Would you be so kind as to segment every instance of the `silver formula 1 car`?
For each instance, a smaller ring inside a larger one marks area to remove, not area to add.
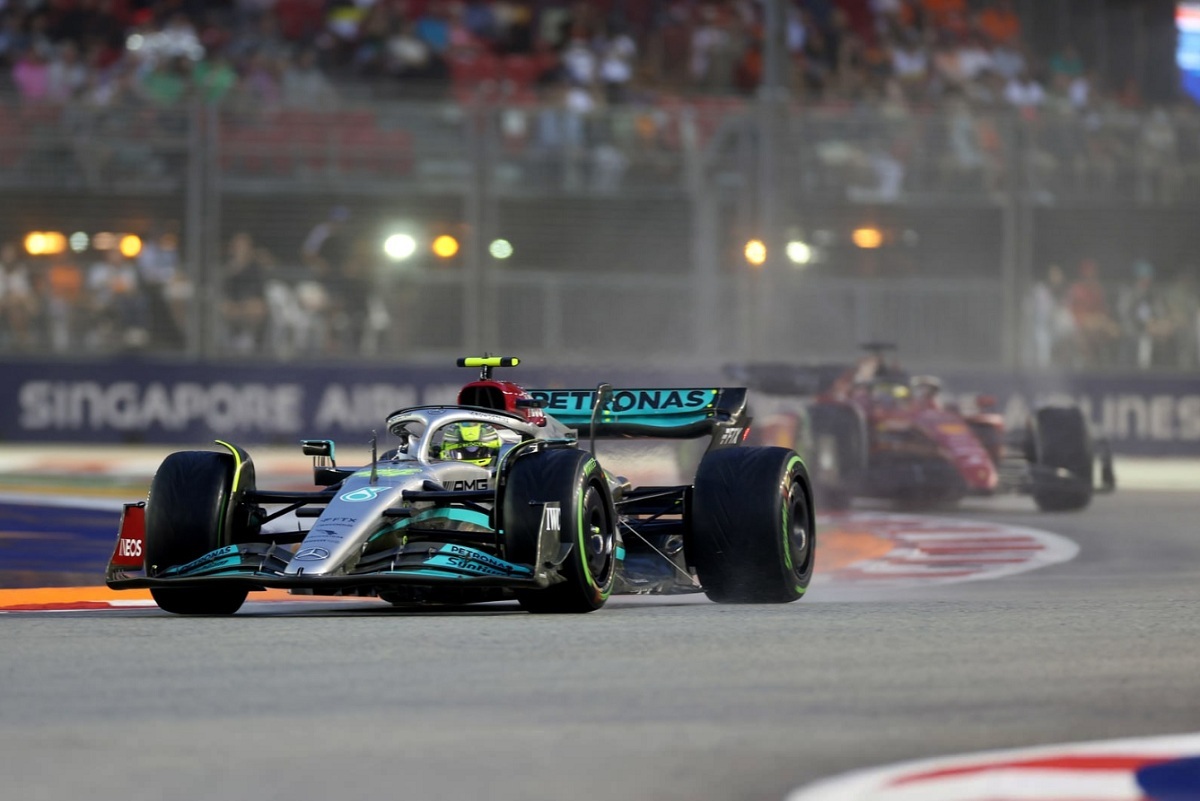
[[[530,612],[588,612],[600,608],[612,593],[655,594],[703,592],[717,602],[791,602],[803,596],[812,575],[815,546],[812,494],[805,466],[793,451],[778,447],[739,447],[749,429],[743,388],[614,389],[608,384],[585,390],[531,390],[492,378],[493,368],[517,365],[515,357],[460,358],[459,366],[480,368],[480,378],[463,386],[456,404],[404,408],[387,417],[388,450],[365,466],[339,467],[332,440],[305,440],[301,449],[313,458],[315,490],[261,491],[249,453],[231,443],[217,442],[224,450],[172,452],[157,469],[146,501],[126,504],[106,582],[113,589],[149,588],[161,609],[180,614],[231,614],[239,609],[251,591],[282,587],[301,594],[375,596],[394,604],[458,604],[513,599]],[[712,437],[690,485],[636,487],[600,463],[594,452],[597,437],[699,438]]]

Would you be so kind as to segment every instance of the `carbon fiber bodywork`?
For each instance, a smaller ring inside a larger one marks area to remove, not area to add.
[[[304,442],[305,452],[314,456],[314,491],[258,490],[250,455],[235,445],[220,443],[235,460],[223,519],[229,522],[221,545],[181,564],[153,564],[144,559],[148,502],[128,503],[105,582],[113,589],[150,588],[155,590],[224,587],[249,590],[284,589],[303,594],[377,596],[396,603],[467,603],[516,597],[520,592],[550,588],[565,581],[571,553],[589,543],[582,521],[566,520],[557,497],[526,499],[540,517],[533,553],[516,557],[510,523],[518,510],[507,509],[509,481],[517,464],[550,450],[581,450],[579,431],[596,436],[712,437],[710,450],[738,445],[748,427],[744,389],[618,390],[553,390],[542,398],[509,384],[482,380],[468,385],[460,397],[503,399],[505,408],[464,405],[417,406],[396,411],[385,420],[389,437],[383,456],[362,467],[344,468],[333,462],[333,443],[316,439]],[[614,593],[698,592],[702,589],[684,553],[691,485],[633,488],[621,477],[603,468],[602,502],[611,510],[615,564]],[[459,422],[486,423],[499,431],[503,442],[495,465],[487,466],[439,459],[441,432]],[[565,392],[575,407],[542,411]],[[562,411],[563,421],[547,412]]]

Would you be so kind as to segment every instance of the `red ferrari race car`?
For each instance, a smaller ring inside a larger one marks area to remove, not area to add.
[[[731,368],[756,393],[755,424],[750,440],[763,444],[785,444],[801,453],[810,469],[818,505],[828,509],[846,508],[854,497],[883,498],[909,508],[951,505],[966,497],[1015,492],[1030,494],[1042,511],[1066,511],[1087,508],[1096,492],[1111,492],[1115,487],[1111,453],[1105,440],[1093,436],[1083,412],[1075,406],[1048,406],[1037,408],[1021,428],[1008,430],[993,398],[978,396],[970,414],[943,399],[940,380],[932,376],[910,376],[889,356],[895,347],[886,343],[866,343],[867,355],[855,364],[797,365],[760,364]]]

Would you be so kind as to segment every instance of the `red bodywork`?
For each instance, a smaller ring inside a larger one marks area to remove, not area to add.
[[[480,407],[510,412],[521,416],[531,423],[541,426],[546,425],[546,416],[541,407],[535,404],[535,400],[524,388],[514,383],[487,379],[468,383],[460,390],[457,401],[459,405]]]
[[[969,491],[975,493],[990,493],[996,490],[999,480],[994,458],[962,415],[944,409],[915,407],[910,405],[899,405],[894,407],[882,409],[872,406],[867,408],[871,457],[886,453],[928,456],[934,453],[954,465]],[[919,432],[920,438],[910,435]]]
[[[906,459],[940,459],[953,466],[971,494],[989,494],[999,488],[998,464],[1004,444],[1004,422],[1002,416],[988,411],[966,415],[953,405],[941,402],[936,383],[924,385],[875,356],[865,358],[838,378],[815,400],[819,404],[845,404],[855,407],[867,427],[868,463],[895,463]]]
[[[142,569],[144,560],[145,516],[145,502],[125,503],[119,526],[119,534],[109,566],[110,570],[114,567]]]

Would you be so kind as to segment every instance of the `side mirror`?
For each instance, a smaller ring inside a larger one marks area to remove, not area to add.
[[[312,456],[312,468],[336,468],[337,464],[334,459],[334,440],[328,439],[306,439],[300,441],[300,447],[306,456]]]
[[[345,478],[337,469],[334,459],[334,442],[330,440],[301,440],[302,450],[305,455],[313,457],[314,483],[320,486],[332,486]]]
[[[334,442],[331,440],[302,440],[301,442],[303,455],[318,457],[324,457],[332,460],[334,455]]]
[[[546,404],[543,400],[535,398],[518,398],[515,403],[516,408],[545,408]]]

